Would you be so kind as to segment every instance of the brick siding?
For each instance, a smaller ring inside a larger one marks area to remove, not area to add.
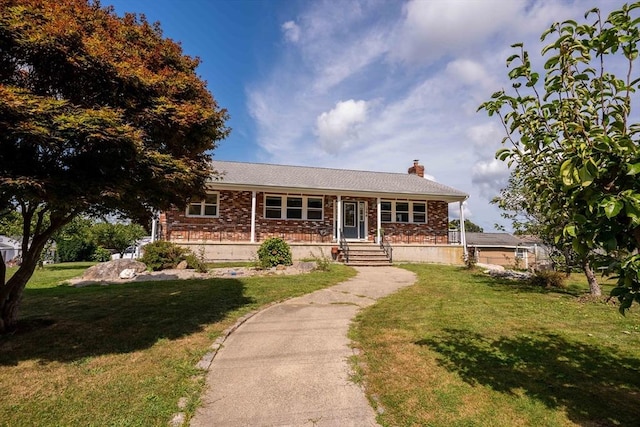
[[[160,214],[160,229],[162,237],[168,240],[179,242],[199,241],[218,242],[249,242],[251,235],[251,191],[234,191],[224,190],[219,192],[218,217],[187,217],[184,210],[171,210]],[[324,196],[323,220],[299,220],[269,219],[264,217],[264,207],[265,193],[259,192],[256,195],[256,241],[260,242],[270,237],[281,237],[290,242],[331,242],[333,238],[334,206],[336,202],[336,196]],[[429,201],[427,205],[427,224],[382,223],[385,236],[392,244],[399,243],[447,244],[448,214],[448,204],[443,201]],[[370,241],[374,241],[377,231],[377,198],[348,198],[350,200],[367,202],[368,237]],[[269,193],[267,194],[285,196],[286,194]]]

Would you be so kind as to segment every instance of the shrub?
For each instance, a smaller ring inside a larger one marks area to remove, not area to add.
[[[319,256],[316,256],[312,251],[310,254],[312,259],[316,264],[316,270],[323,271],[331,271],[332,260],[330,257],[326,256],[322,248],[319,248],[320,252]]]
[[[263,242],[258,250],[258,259],[259,263],[262,268],[268,268],[282,264],[283,265],[292,265],[292,254],[289,245],[281,238],[277,238],[268,238]]]
[[[205,273],[208,271],[203,259],[195,255],[192,251],[188,251],[186,255],[185,259],[189,268],[195,269],[198,273]]]
[[[465,265],[467,269],[472,270],[476,268],[477,264],[477,260],[475,252],[470,252],[465,255],[463,255],[463,260]]]
[[[96,248],[94,244],[81,238],[71,238],[67,239],[61,239],[56,241],[56,245],[57,255],[60,262],[91,261]]]
[[[565,288],[565,283],[566,275],[557,271],[549,270],[547,271],[537,271],[533,274],[529,280],[530,285],[549,289],[553,288],[557,288],[561,289]]]
[[[149,269],[155,271],[174,268],[183,260],[185,260],[189,251],[173,243],[166,241],[155,241],[144,246],[144,253],[140,260],[142,262],[146,264]]]
[[[111,260],[111,252],[107,249],[103,247],[100,246],[96,248],[96,249],[91,257],[92,261],[103,262],[107,262]]]

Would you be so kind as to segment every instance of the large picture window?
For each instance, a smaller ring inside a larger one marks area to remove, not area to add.
[[[193,201],[188,204],[186,215],[189,217],[217,217],[218,213],[219,195],[216,193],[205,195],[205,198],[201,199],[197,201]]]
[[[265,218],[272,219],[309,220],[323,220],[323,211],[324,201],[322,197],[300,196],[287,196],[265,195]]]
[[[381,209],[381,221],[388,223],[394,222],[397,223],[427,223],[427,206],[426,202],[394,201],[381,201],[380,207]]]

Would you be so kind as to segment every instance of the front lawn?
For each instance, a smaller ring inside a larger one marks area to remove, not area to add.
[[[358,377],[364,379],[369,398],[385,410],[379,419],[384,426],[513,426],[638,425],[640,402],[640,306],[635,304],[625,318],[620,315],[616,307],[580,297],[587,284],[578,274],[569,279],[569,292],[553,292],[516,285],[457,267],[430,265],[405,265],[418,275],[418,284],[382,300],[361,313],[351,331],[352,337],[362,349]],[[612,284],[605,283],[607,293]]]
[[[314,272],[304,275],[133,283],[75,288],[58,282],[81,274],[88,264],[70,265],[59,264],[38,270],[25,291],[19,331],[14,335],[0,336],[0,381],[2,392],[0,403],[0,425],[15,426],[166,426],[172,415],[177,412],[179,398],[186,397],[186,414],[192,416],[204,385],[204,374],[194,367],[217,336],[244,314],[272,302],[296,296],[338,283],[354,275],[354,270],[341,265],[334,265],[330,272]]]

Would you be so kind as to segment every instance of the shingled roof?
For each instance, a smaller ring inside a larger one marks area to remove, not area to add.
[[[514,248],[523,244],[521,240],[514,236],[508,233],[488,233],[469,232],[465,233],[467,245],[479,247],[499,247]]]
[[[278,191],[308,191],[338,194],[360,195],[413,196],[443,200],[451,202],[464,200],[468,197],[466,193],[433,181],[412,174],[379,172],[324,168],[224,161],[212,161],[213,168],[221,174],[219,180],[213,180],[215,186],[224,187],[249,187],[263,190]]]

